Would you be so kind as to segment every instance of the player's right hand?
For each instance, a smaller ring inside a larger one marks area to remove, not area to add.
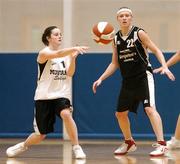
[[[77,51],[81,54],[87,53],[85,52],[90,48],[87,46],[77,46],[73,48],[77,49],[75,50]]]
[[[96,92],[96,90],[99,85],[101,85],[102,81],[103,80],[99,79],[93,83],[92,89],[95,94]]]

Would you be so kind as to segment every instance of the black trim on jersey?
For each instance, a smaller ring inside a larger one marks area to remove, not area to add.
[[[140,60],[141,58],[143,62],[148,66],[148,63],[147,56],[145,60],[139,51],[137,47],[135,42],[134,41],[134,45],[137,52],[140,57]],[[145,50],[144,49],[144,51],[145,51]]]
[[[127,36],[126,34],[127,38],[124,40],[127,40],[129,36],[135,27],[136,26],[132,26],[130,31],[129,31]],[[121,38],[124,37],[121,32],[121,31],[120,29],[119,34]]]
[[[42,74],[45,67],[47,63],[47,60],[46,62],[42,64],[40,63],[38,63],[40,71],[40,74],[38,79],[40,80]]]
[[[147,54],[148,55],[144,47],[142,45],[142,49],[143,48],[146,55],[146,56],[144,59],[143,57],[139,51],[137,46],[135,42],[134,41],[134,45],[139,55],[142,60],[148,67],[147,67],[149,71],[151,71],[152,74],[152,69],[150,65],[149,67],[150,62],[149,62],[148,58]],[[137,36],[140,43],[142,44],[142,42],[139,36],[138,32],[141,30],[145,32],[142,28],[139,28],[137,31]]]
[[[145,32],[142,28],[139,28],[137,31],[137,36],[139,41],[142,43],[142,42],[138,34],[139,31],[141,30]]]

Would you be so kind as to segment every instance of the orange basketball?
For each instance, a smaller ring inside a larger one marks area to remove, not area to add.
[[[94,41],[99,44],[106,45],[104,44],[108,44],[113,40],[115,32],[114,28],[110,23],[106,22],[99,22],[93,26],[92,31],[93,36],[92,36]]]

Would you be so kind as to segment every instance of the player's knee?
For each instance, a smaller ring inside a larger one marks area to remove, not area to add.
[[[70,110],[62,110],[60,114],[62,119],[65,120],[65,119],[69,119],[71,117],[71,113]]]
[[[40,134],[42,133],[35,132],[34,135],[41,140],[45,139],[46,135],[44,134]]]
[[[42,134],[39,136],[41,140],[45,139],[46,135]]]
[[[148,116],[151,116],[155,114],[156,112],[157,111],[153,108],[151,107],[147,107],[146,106],[145,111]]]
[[[128,112],[116,112],[115,115],[117,119],[127,117]]]

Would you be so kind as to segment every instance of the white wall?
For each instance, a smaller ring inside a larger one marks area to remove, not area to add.
[[[134,18],[134,23],[139,26],[140,26],[146,30],[154,42],[164,51],[175,51],[180,48],[179,44],[180,40],[180,0],[71,0],[72,4],[72,18],[64,17],[64,13],[63,7],[63,0],[4,0],[0,0],[0,52],[31,52],[38,51],[43,45],[41,42],[41,36],[44,28],[50,25],[58,25],[62,30],[70,24],[72,30],[71,33],[71,37],[67,40],[65,45],[70,45],[83,44],[88,45],[91,47],[90,51],[95,52],[111,52],[111,45],[103,46],[98,45],[91,39],[91,29],[93,25],[99,21],[108,21],[118,30],[118,25],[116,21],[116,11],[123,6],[128,6],[133,10]],[[67,4],[67,0],[65,0]]]

